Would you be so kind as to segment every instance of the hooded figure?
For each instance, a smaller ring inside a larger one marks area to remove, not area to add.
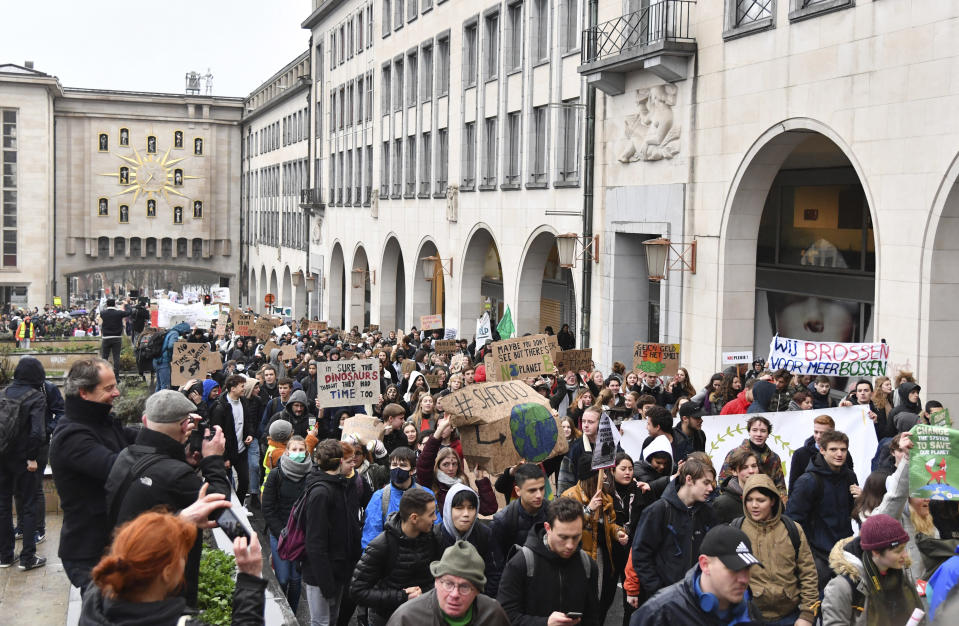
[[[211,379],[205,379],[202,384],[202,400],[208,407],[215,401],[215,397],[211,399],[211,394],[214,389],[220,390],[217,382]]]
[[[282,419],[288,421],[293,426],[293,434],[306,438],[309,430],[309,420],[310,414],[308,410],[308,401],[306,393],[301,390],[296,390],[291,393],[284,409],[276,414],[272,417],[270,423],[277,420]],[[294,406],[298,403],[302,407],[298,415]]]
[[[752,389],[753,402],[748,406],[747,413],[759,413],[768,412],[768,405],[774,394],[776,389],[775,385],[767,381],[757,381],[754,385]]]
[[[751,540],[753,553],[764,567],[751,569],[750,589],[753,595],[753,602],[765,619],[771,622],[779,621],[788,616],[793,616],[813,622],[819,598],[817,571],[810,547],[801,527],[790,520],[784,519],[783,508],[778,490],[770,477],[761,473],[750,476],[743,487],[742,530]],[[754,491],[772,500],[772,508],[768,517],[757,520],[750,514],[750,507],[745,503]],[[787,525],[792,525],[798,535],[798,548],[794,546]]]
[[[490,542],[491,530],[489,525],[481,523],[478,518],[478,513],[469,529],[462,531],[456,528],[453,502],[461,506],[467,500],[476,511],[479,503],[479,496],[473,489],[461,483],[455,483],[449,490],[443,505],[442,516],[442,523],[433,527],[443,551],[459,540],[465,541],[472,544],[484,561],[487,582],[493,569],[493,561]],[[486,592],[492,591],[487,583]]]
[[[904,382],[898,387],[899,402],[888,414],[886,423],[894,425],[897,429],[901,420],[896,420],[904,413],[911,413],[917,415],[922,414],[921,398],[915,402],[910,402],[909,395],[914,391],[921,391],[921,387],[915,383],[909,382]]]
[[[666,435],[657,435],[642,451],[642,456],[635,468],[635,480],[648,483],[652,487],[654,482],[662,480],[662,484],[657,492],[661,493],[667,483],[673,467],[672,447]],[[663,470],[656,469],[650,462],[652,456],[658,453],[668,455],[668,459]]]

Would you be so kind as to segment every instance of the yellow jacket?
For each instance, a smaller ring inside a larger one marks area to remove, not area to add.
[[[586,516],[584,511],[584,523],[582,539],[582,549],[586,552],[595,560],[597,556],[597,550],[599,542],[600,520],[604,529],[606,549],[608,555],[612,553],[613,542],[618,542],[617,536],[620,530],[626,530],[615,523],[615,511],[612,497],[604,492],[602,496],[603,503],[602,510],[593,512],[591,516]],[[592,498],[593,493],[586,495],[578,483],[564,492],[562,496],[571,498],[586,506]]]

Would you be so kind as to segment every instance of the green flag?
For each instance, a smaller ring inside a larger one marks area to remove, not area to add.
[[[910,496],[914,497],[941,500],[959,501],[959,431],[945,427],[920,424],[913,427],[910,436],[914,444],[909,456]]]
[[[501,339],[507,339],[511,338],[515,330],[510,311],[508,304],[503,317],[496,327]]]

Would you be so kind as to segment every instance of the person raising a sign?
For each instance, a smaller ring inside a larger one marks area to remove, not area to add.
[[[465,459],[461,462],[460,457],[453,447],[444,447],[443,441],[448,439],[453,429],[449,418],[443,417],[437,423],[436,428],[426,441],[424,446],[417,459],[416,466],[416,476],[419,484],[430,486],[435,494],[440,510],[444,510],[446,496],[452,486],[458,484],[469,485],[469,480],[464,470]],[[480,498],[479,513],[483,515],[491,515],[497,512],[498,506],[491,482],[485,471],[477,468],[474,473],[477,490]]]
[[[581,427],[583,434],[581,438],[571,443],[568,452],[561,468],[561,475],[567,475],[563,470],[567,466],[571,475],[577,482],[580,478],[578,474],[578,461],[583,452],[591,452],[596,442],[601,414],[601,409],[594,405],[584,410],[581,420]],[[559,492],[565,491],[574,485],[563,483],[559,485]]]

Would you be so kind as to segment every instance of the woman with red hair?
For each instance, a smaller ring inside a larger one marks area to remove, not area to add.
[[[202,624],[187,608],[185,599],[177,594],[182,587],[187,556],[196,538],[197,527],[183,511],[180,516],[157,512],[145,512],[119,528],[109,552],[92,571],[92,583],[84,595],[80,624],[136,625],[151,624],[159,625]],[[246,538],[239,537],[233,542],[238,571],[233,600],[232,625],[255,625],[264,624],[265,582],[260,576],[262,565],[260,545],[254,533],[248,547]],[[186,614],[187,620],[180,622]]]

